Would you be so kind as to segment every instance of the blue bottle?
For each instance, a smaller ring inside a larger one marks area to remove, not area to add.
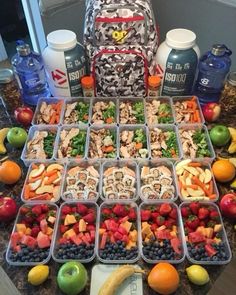
[[[12,63],[13,69],[17,79],[24,103],[28,105],[35,106],[39,98],[44,97],[49,97],[51,96],[46,80],[46,76],[42,59],[38,53],[32,52],[28,44],[24,44],[23,42],[20,42],[20,45],[16,46],[17,52],[13,57],[11,61]]]
[[[198,74],[196,82],[194,88],[194,94],[199,97],[200,104],[203,105],[209,102],[219,102],[221,91],[222,91],[225,78],[230,69],[231,63],[230,55],[232,54],[232,51],[228,49],[225,45],[221,44],[212,45],[212,49],[206,53],[200,58],[198,68]]]

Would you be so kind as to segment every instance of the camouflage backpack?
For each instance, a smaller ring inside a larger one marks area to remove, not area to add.
[[[96,96],[145,96],[147,88],[147,77],[155,73],[156,63],[156,55],[158,44],[158,36],[155,22],[150,0],[87,0],[84,34],[84,42],[87,56],[90,61],[90,69],[96,84]]]

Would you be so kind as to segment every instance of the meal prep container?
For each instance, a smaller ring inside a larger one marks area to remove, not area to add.
[[[24,196],[25,186],[27,185],[30,173],[33,169],[33,167],[34,163],[31,163],[28,169],[24,184],[21,194],[21,198],[22,202],[27,203],[38,203],[39,201],[43,203],[53,202],[54,203],[58,202],[62,193],[62,188],[64,181],[65,167],[66,166],[58,161],[52,161],[50,162],[45,162],[37,163],[38,165],[43,164],[47,167],[51,164],[58,164],[63,166],[63,169],[61,173],[61,178],[59,186],[60,187],[59,189],[58,196],[54,201],[48,200],[34,200],[28,199],[30,200],[25,199]],[[37,177],[36,178],[37,180]]]
[[[47,205],[56,210],[56,219],[54,225],[54,230],[52,236],[51,243],[49,249],[48,257],[40,261],[34,262],[16,262],[12,261],[10,257],[11,253],[11,239],[9,242],[6,253],[6,260],[9,265],[18,266],[32,266],[42,264],[47,264],[49,261],[51,257],[52,253],[53,240],[54,238],[57,225],[58,213],[58,206],[55,204],[51,203]],[[16,224],[17,224],[21,221],[24,216],[21,212],[21,208],[28,207],[32,207],[36,205],[42,204],[46,204],[45,203],[39,202],[32,204],[25,204],[20,207],[17,215],[16,218],[12,232],[12,235],[15,231],[16,233]]]
[[[57,137],[58,127],[55,125],[39,125],[30,127],[28,132],[28,136],[26,141],[21,155],[21,159],[27,167],[32,163],[49,162],[55,159],[55,154],[57,143]],[[53,151],[53,155],[51,158],[47,159],[43,159],[37,158],[31,159],[27,158],[27,152],[28,148],[27,148],[29,141],[33,138],[36,131],[44,131],[55,132],[56,136],[55,138]]]
[[[205,201],[212,202],[216,202],[219,198],[219,193],[215,179],[212,171],[211,166],[207,160],[205,159],[192,159],[193,162],[198,162],[202,164],[201,168],[209,169],[211,171],[213,184],[213,193],[216,194],[216,198],[213,200],[207,200]],[[182,197],[178,183],[178,176],[176,173],[176,166],[180,161],[179,161],[175,163],[174,168],[176,176],[177,189],[179,197],[182,202],[193,201],[204,201],[204,198],[202,197],[190,197],[186,198]]]
[[[184,241],[185,237],[184,236],[184,232],[181,218],[179,209],[177,205],[175,203],[166,201],[163,201],[159,200],[161,201],[151,201],[145,202],[140,204],[139,209],[139,218],[140,220],[138,234],[139,232],[140,250],[142,259],[146,262],[152,264],[156,264],[162,261],[173,264],[178,264],[184,261],[185,255]],[[150,205],[153,206],[165,204],[166,203],[170,204],[171,207],[177,209],[177,215],[178,215],[177,219],[177,223],[176,225],[178,229],[178,237],[180,240],[182,252],[179,259],[170,259],[172,260],[164,259],[151,259],[146,256],[143,252],[143,248],[142,227],[141,216],[140,214],[141,210],[146,210]]]
[[[91,257],[85,259],[76,257],[72,258],[61,259],[56,257],[56,254],[58,250],[59,239],[63,236],[60,232],[61,219],[62,215],[62,211],[63,207],[68,206],[75,206],[78,204],[83,204],[88,207],[90,208],[94,208],[96,212],[97,217],[98,215],[98,206],[96,203],[79,201],[75,201],[73,202],[66,202],[62,203],[62,204],[59,211],[57,225],[56,233],[53,240],[52,254],[52,258],[57,262],[60,263],[64,263],[68,261],[72,261],[72,260],[81,262],[82,263],[88,263],[92,261],[95,257],[95,250],[97,246],[97,240],[98,222],[98,218],[96,218],[94,222],[95,228],[95,241],[94,246],[93,253]],[[72,250],[69,250],[70,253],[72,253]],[[69,244],[72,245],[71,241]],[[77,244],[72,243],[75,245]]]
[[[114,201],[106,201],[101,204],[99,209],[98,220],[97,240],[97,244],[96,253],[98,258],[102,263],[113,264],[129,264],[134,263],[139,260],[140,256],[139,249],[139,234],[137,237],[137,244],[138,252],[137,257],[133,258],[135,259],[125,260],[117,260],[103,259],[100,255],[100,245],[101,239],[99,234],[99,230],[101,223],[102,219],[101,212],[103,208],[111,208],[113,205],[120,204],[127,206],[129,206],[135,209],[137,215],[137,219],[134,221],[136,230],[138,231],[140,219],[139,221],[138,208],[138,206],[133,202],[127,202],[118,201],[120,202]]]
[[[178,134],[179,134],[179,131],[183,129],[186,130],[199,130],[197,129],[203,130],[205,134],[206,140],[208,147],[209,152],[210,150],[210,157],[198,158],[195,157],[195,159],[206,159],[209,163],[213,162],[213,161],[215,158],[216,157],[215,152],[210,139],[207,127],[205,125],[201,124],[180,124],[177,126]],[[181,142],[181,139],[180,134],[179,136],[180,144],[182,151],[182,157],[186,159],[187,158],[191,158],[184,155],[183,146]]]
[[[150,151],[150,155],[151,159],[166,159],[170,161],[177,161],[183,157],[182,152],[180,140],[179,136],[178,131],[175,125],[171,124],[159,124],[155,125],[149,126],[148,138]],[[176,133],[176,137],[178,152],[178,157],[174,158],[167,158],[163,157],[159,158],[155,157],[152,156],[151,145],[151,130],[153,130],[155,128],[161,129],[163,132],[170,131],[174,131],[175,135]]]
[[[232,255],[228,240],[226,232],[224,226],[220,211],[217,205],[213,203],[207,202],[202,202],[202,201],[198,203],[201,205],[208,205],[214,208],[219,213],[220,219],[220,223],[222,226],[221,234],[221,238],[225,247],[225,250],[227,257],[228,255],[228,259],[221,261],[204,261],[196,260],[190,257],[185,238],[184,241],[185,241],[184,245],[187,259],[193,264],[210,265],[222,265],[227,264],[231,261],[232,257]],[[183,202],[179,207],[181,211],[181,208],[188,207],[190,203],[188,202]],[[182,218],[183,229],[184,229],[184,225],[183,220]]]
[[[114,102],[115,106],[115,111],[114,122],[112,124],[104,123],[102,124],[106,125],[114,126],[115,125],[118,123],[118,113],[119,115],[118,108],[118,99],[113,97],[107,97],[103,98],[99,97],[97,98],[93,98],[91,101],[91,112],[90,121],[91,125],[101,125],[101,124],[92,122],[93,110],[94,105],[98,102],[110,102],[110,101]],[[104,112],[103,110],[102,112]]]
[[[122,126],[125,125],[142,125],[146,124],[146,118],[145,103],[145,99],[143,98],[132,98],[126,97],[128,98],[119,98],[118,103],[118,112],[117,110],[118,117],[117,115],[118,119],[118,124]],[[125,123],[125,124],[120,122],[120,104],[123,102],[131,102],[131,104],[133,104],[137,102],[142,102],[144,107],[144,122],[135,124]]]
[[[73,161],[69,161],[67,165],[66,166],[66,170],[64,180],[64,182],[62,186],[62,193],[61,195],[63,200],[66,201],[80,201],[97,202],[98,198],[99,198],[99,193],[101,185],[102,180],[101,173],[101,163],[95,160],[75,160]],[[81,199],[71,199],[65,196],[67,195],[63,194],[67,191],[67,185],[68,171],[72,168],[77,167],[77,166],[81,167],[85,169],[89,166],[93,166],[97,171],[100,176],[99,181],[97,188],[97,194],[96,198],[92,199],[85,199],[87,198]]]
[[[138,183],[139,183],[138,168],[137,163],[131,160],[111,160],[109,161],[105,161],[102,165],[101,174],[100,195],[102,200],[105,201],[114,200],[129,201],[135,201],[137,200],[139,196]],[[104,183],[104,173],[108,168],[115,167],[121,168],[125,167],[126,166],[130,169],[135,173],[135,183],[134,188],[135,186],[136,192],[134,198],[125,199],[121,198],[123,199],[116,198],[118,199],[112,199],[106,198],[103,191]]]
[[[191,100],[193,96],[174,96],[173,98],[172,96],[172,101],[173,113],[175,120],[176,124],[183,124],[186,122],[177,123],[176,116],[177,115],[175,110],[175,106],[174,106],[176,102],[182,102],[186,101]],[[200,116],[201,120],[201,121],[200,125],[201,123],[204,124],[205,122],[205,121],[202,111],[199,101],[198,97],[196,100]],[[190,122],[188,122],[188,124],[193,124]]]
[[[175,170],[172,162],[167,160],[160,159],[156,159],[154,160],[143,160],[139,162],[138,166],[138,170],[139,188],[139,195],[143,202],[152,201],[157,201],[157,200],[161,201],[165,201],[167,200],[172,201],[176,201],[178,197],[178,193],[177,186],[176,181],[177,183]],[[142,193],[141,190],[143,182],[141,178],[141,171],[144,166],[149,166],[147,167],[153,168],[161,166],[164,166],[168,168],[171,172],[173,182],[172,183],[175,189],[175,193],[173,195],[172,199],[146,199]]]

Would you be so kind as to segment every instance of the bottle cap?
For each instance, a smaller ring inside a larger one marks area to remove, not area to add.
[[[234,86],[236,86],[236,72],[230,72],[227,79],[230,84]]]
[[[188,49],[196,45],[196,37],[195,33],[189,30],[180,28],[178,29],[174,29],[167,32],[166,37],[166,41],[167,45],[175,49],[179,49],[181,50]]]
[[[82,87],[89,89],[87,88],[93,88],[94,86],[94,80],[92,76],[85,76],[81,78],[81,83]]]
[[[226,50],[227,49],[225,45],[221,44],[214,44],[212,47],[211,53],[216,56],[221,56],[225,54]]]
[[[49,47],[58,50],[69,50],[75,47],[77,43],[77,41],[76,34],[73,32],[69,30],[57,30],[52,32],[47,35],[47,42]]]
[[[148,85],[152,87],[156,87],[160,86],[161,82],[161,78],[158,76],[149,76],[148,79]]]
[[[17,51],[20,56],[28,56],[31,52],[30,46],[27,44],[21,44],[23,45],[18,45],[16,48]]]
[[[12,82],[14,78],[14,74],[12,70],[7,68],[3,69],[0,69],[0,84],[6,84],[11,82],[11,80]]]

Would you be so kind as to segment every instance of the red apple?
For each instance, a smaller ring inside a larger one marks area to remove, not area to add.
[[[236,194],[232,192],[233,193],[229,193],[225,195],[224,195],[220,202],[220,208],[223,215],[229,218],[236,219]]]
[[[15,200],[9,197],[0,197],[0,221],[5,222],[12,220],[16,216],[17,212],[17,206]]]
[[[14,115],[17,122],[25,126],[29,126],[30,125],[33,118],[34,112],[30,109],[32,108],[26,107],[19,107],[14,111]]]
[[[207,122],[214,122],[218,119],[220,115],[221,109],[220,105],[216,103],[206,103],[202,108],[203,113],[204,117]]]

